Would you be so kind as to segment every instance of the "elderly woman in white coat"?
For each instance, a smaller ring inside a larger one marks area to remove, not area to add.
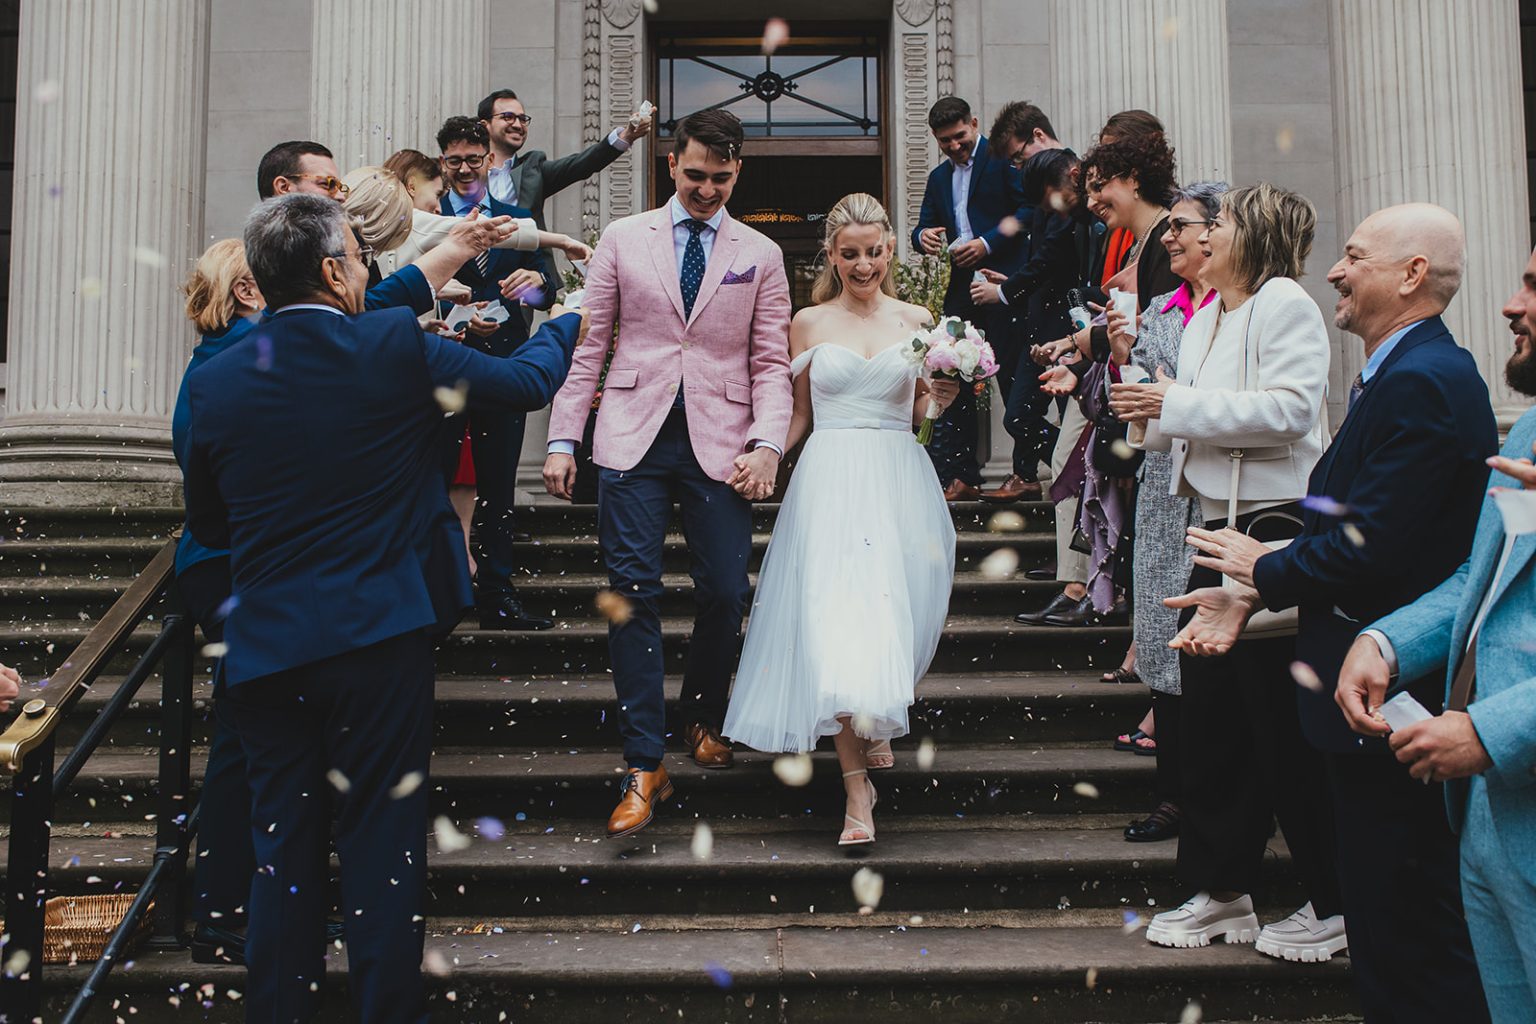
[[[1172,453],[1173,492],[1197,499],[1207,528],[1234,527],[1270,544],[1284,543],[1301,532],[1300,502],[1328,437],[1323,414],[1330,348],[1322,312],[1297,282],[1312,241],[1316,212],[1304,197],[1264,184],[1231,190],[1197,242],[1208,254],[1202,277],[1221,297],[1194,314],[1182,337],[1175,384],[1167,379],[1114,387],[1112,405],[1131,425],[1131,443]],[[1177,874],[1196,894],[1178,908],[1156,916],[1146,931],[1149,941],[1173,947],[1204,946],[1213,939],[1259,943],[1259,951],[1292,960],[1323,961],[1346,946],[1336,871],[1332,817],[1323,759],[1302,738],[1293,679],[1294,630],[1272,622],[1272,633],[1246,635],[1221,657],[1181,657],[1181,728],[1185,754]],[[1251,900],[1274,819],[1278,820],[1310,902],[1288,918],[1260,929]],[[1189,589],[1222,585],[1214,571],[1195,566]]]

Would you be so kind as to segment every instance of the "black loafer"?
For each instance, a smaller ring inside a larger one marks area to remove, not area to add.
[[[1032,581],[1048,581],[1055,580],[1057,576],[1057,566],[1054,562],[1050,564],[1028,569],[1025,573],[1026,578]]]
[[[193,961],[200,964],[228,964],[245,966],[245,947],[246,939],[244,933],[216,925],[198,924],[193,933],[190,950]]]
[[[1144,820],[1131,823],[1124,831],[1124,838],[1130,842],[1153,842],[1176,838],[1179,833],[1179,813],[1176,807],[1164,802],[1150,815]]]
[[[1093,607],[1091,597],[1085,595],[1080,601],[1070,602],[1067,607],[1043,615],[1042,625],[1062,627],[1082,627],[1096,624],[1101,619]]]
[[[1026,625],[1045,625],[1047,616],[1074,608],[1080,603],[1068,597],[1064,591],[1054,596],[1045,607],[1034,612],[1020,613],[1013,618],[1015,622]]]

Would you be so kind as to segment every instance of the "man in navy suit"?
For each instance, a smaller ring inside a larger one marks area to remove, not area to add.
[[[478,546],[477,602],[482,629],[550,629],[554,621],[523,608],[511,584],[516,567],[513,556],[515,481],[527,417],[523,411],[487,410],[470,417],[472,450],[477,488],[474,528]],[[468,343],[491,355],[504,356],[518,347],[528,335],[522,307],[548,309],[560,285],[544,252],[492,249],[460,267],[455,277],[471,288],[474,300],[503,305],[508,315],[500,326],[477,317],[468,324]],[[490,216],[531,217],[530,211],[501,203],[488,193],[489,139],[484,125],[473,118],[456,116],[445,121],[437,136],[444,179],[452,186],[440,202],[443,215],[464,216],[477,209]]]
[[[1360,223],[1328,277],[1340,295],[1334,323],[1365,341],[1366,365],[1352,384],[1348,415],[1311,476],[1303,533],[1276,553],[1234,531],[1191,531],[1199,562],[1253,588],[1243,606],[1300,609],[1297,657],[1316,673],[1322,687],[1298,689],[1304,731],[1312,744],[1328,753],[1349,953],[1367,1021],[1485,1021],[1489,1019],[1462,910],[1457,842],[1446,820],[1442,783],[1425,786],[1399,764],[1384,741],[1354,735],[1332,696],[1346,655],[1364,627],[1431,590],[1463,564],[1471,548],[1488,474],[1486,459],[1497,451],[1497,429],[1487,390],[1471,355],[1457,345],[1440,317],[1461,284],[1465,245],[1461,225],[1450,211],[1425,203],[1380,210]],[[1299,960],[1323,940],[1318,921],[1306,919],[1305,911],[1260,932],[1259,951]],[[1443,678],[1433,673],[1406,685],[1427,709],[1443,706]],[[1199,603],[1207,590],[1181,601]]]
[[[323,980],[329,841],[334,816],[353,989],[363,1020],[426,1020],[421,977],[434,638],[454,624],[471,602],[459,524],[448,500],[441,456],[446,425],[435,391],[464,383],[471,409],[536,408],[549,401],[565,378],[583,320],[559,314],[509,358],[497,359],[422,331],[406,308],[363,312],[368,257],[340,205],[319,196],[293,195],[268,200],[254,211],[244,232],[247,260],[270,310],[269,319],[187,379],[189,418],[176,446],[184,461],[188,528],[200,544],[230,549],[234,596],[224,629],[223,698],[249,763],[257,870],[251,886],[246,1006],[250,1020],[308,1020],[317,1012]]]
[[[953,262],[943,313],[967,319],[986,332],[994,348],[1008,349],[1010,328],[1008,311],[978,307],[971,301],[970,284],[977,271],[986,268],[1012,275],[1027,256],[1027,227],[1032,211],[1024,201],[1019,172],[1003,154],[991,153],[967,102],[955,96],[938,100],[929,111],[929,126],[946,159],[929,173],[917,228],[913,229],[913,246],[928,255],[940,255],[949,249]],[[967,500],[979,497],[981,478],[977,457],[977,426],[974,394],[962,387],[961,395],[935,425],[934,439],[929,452],[949,500]]]

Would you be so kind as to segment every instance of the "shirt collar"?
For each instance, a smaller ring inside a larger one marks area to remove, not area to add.
[[[1401,328],[1388,337],[1372,354],[1361,371],[1362,382],[1369,382],[1379,370],[1381,366],[1401,340],[1412,330],[1425,320],[1418,320]]]
[[[669,202],[669,208],[671,215],[672,226],[675,228],[683,222],[694,219],[690,213],[688,213],[674,193]],[[705,223],[710,230],[718,232],[725,214],[725,210],[723,206]]]
[[[968,170],[974,166],[977,152],[982,140],[981,136],[978,134],[972,148],[968,162],[963,165],[951,160],[955,171]]]
[[[324,311],[339,316],[347,316],[343,311],[331,306],[315,303],[294,303],[270,311],[265,315],[275,316],[292,311]]]
[[[1160,313],[1166,313],[1176,308],[1180,311],[1183,320],[1186,326],[1196,310],[1193,301],[1193,290],[1186,281],[1172,294],[1169,300],[1161,309]],[[1210,303],[1217,292],[1212,288],[1206,295],[1200,304],[1199,309]]]
[[[480,206],[484,212],[489,212],[489,195],[488,191],[482,194],[477,203],[473,203],[466,199],[450,188],[448,195],[451,207],[456,215],[463,215],[476,205]]]

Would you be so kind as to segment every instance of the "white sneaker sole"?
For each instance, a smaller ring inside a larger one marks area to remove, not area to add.
[[[1235,917],[1219,919],[1199,928],[1188,928],[1160,925],[1155,922],[1149,925],[1145,933],[1147,940],[1155,944],[1173,948],[1191,948],[1208,946],[1214,939],[1220,939],[1230,944],[1234,943],[1245,944],[1254,942],[1261,928],[1255,914],[1249,914]]]
[[[1328,961],[1335,955],[1348,948],[1347,936],[1342,936],[1319,943],[1293,944],[1266,938],[1261,935],[1256,941],[1256,950],[1265,955],[1290,962],[1307,963],[1319,963]]]

